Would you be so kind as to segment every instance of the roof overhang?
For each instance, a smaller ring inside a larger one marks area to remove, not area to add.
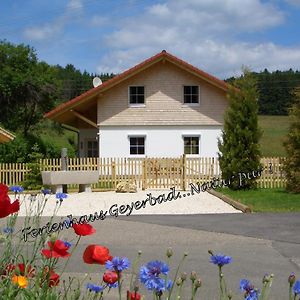
[[[0,128],[0,143],[5,143],[11,141],[15,138],[15,135],[14,135],[1,127]]]

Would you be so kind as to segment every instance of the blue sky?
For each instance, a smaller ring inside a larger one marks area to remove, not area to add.
[[[71,63],[77,68],[93,73],[110,72],[121,72],[164,49],[198,67],[216,76],[223,78],[239,74],[242,66],[247,66],[256,71],[266,68],[270,70],[285,70],[291,68],[300,70],[300,0],[136,0],[54,0],[50,1],[40,0],[12,1],[0,1],[0,39],[5,39],[11,42],[28,44],[36,49],[39,59],[52,64],[64,65]]]

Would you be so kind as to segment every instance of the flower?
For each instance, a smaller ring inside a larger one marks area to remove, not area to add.
[[[25,264],[23,263],[17,265],[17,269],[20,273],[20,275],[24,276],[33,277],[34,275],[35,269],[31,267],[31,265],[29,264],[25,266]]]
[[[69,248],[70,247],[66,246],[64,242],[60,240],[56,240],[55,242],[48,241],[48,245],[50,249],[42,249],[42,253],[46,258],[50,258],[52,257],[57,258],[61,257],[64,258],[70,256],[70,253],[67,252]]]
[[[97,231],[89,224],[85,224],[87,223],[83,224],[73,224],[73,228],[76,234],[80,236],[84,236],[91,235]]]
[[[70,248],[72,245],[71,243],[67,241],[63,241],[66,247]]]
[[[104,288],[103,286],[98,286],[90,283],[89,282],[86,286],[87,289],[92,292],[99,293],[97,292],[101,292],[105,289]]]
[[[51,194],[51,190],[49,189],[42,189],[41,191],[44,196],[48,194]]]
[[[298,280],[297,280],[294,285],[293,287],[293,291],[295,295],[299,295],[300,293],[300,281]]]
[[[48,287],[58,286],[56,285],[58,285],[60,281],[60,277],[53,269],[49,269],[49,268],[50,267],[46,266],[43,271],[43,273],[41,285],[45,282],[47,282]]]
[[[106,267],[108,270],[121,272],[122,271],[129,268],[130,264],[130,262],[128,258],[124,257],[114,257],[111,261],[107,261],[106,263]]]
[[[259,291],[255,289],[253,285],[251,284],[249,280],[245,279],[242,279],[240,282],[240,290],[243,292],[245,292],[244,297],[247,300],[258,300],[259,295]]]
[[[169,269],[168,265],[165,263],[161,261],[150,261],[150,262],[140,268],[140,280],[145,286],[148,290],[164,291],[166,289],[165,284],[165,279],[163,279],[159,277],[161,274],[166,275],[168,275]]]
[[[139,300],[141,299],[141,295],[139,293],[135,292],[133,292],[127,291],[127,299],[130,300]]]
[[[97,245],[88,245],[83,254],[83,259],[85,263],[90,264],[99,264],[104,265],[106,262],[107,261],[112,259],[112,257],[109,252],[109,249],[103,246]]]
[[[60,280],[60,276],[52,270],[50,270],[50,275],[48,285],[50,287],[57,286],[59,284]]]
[[[103,276],[103,281],[108,284],[113,284],[117,282],[119,277],[117,273],[113,271],[105,271],[104,275]]]
[[[12,280],[13,283],[18,285],[21,288],[26,288],[28,284],[27,278],[25,276],[21,276],[13,275]]]
[[[110,284],[108,282],[107,286],[110,288],[117,288],[118,286],[118,282],[114,282],[116,283]]]
[[[6,217],[11,214],[18,212],[20,208],[19,201],[20,200],[16,200],[12,204],[8,195],[8,188],[6,185],[2,184],[0,184],[0,218],[2,218]]]
[[[65,193],[56,193],[56,199],[58,199],[62,201],[62,200],[67,198],[69,196]]]
[[[223,265],[227,264],[231,263],[232,259],[230,256],[226,256],[222,254],[218,254],[216,255],[211,255],[211,257],[210,262],[214,264],[219,266],[220,267],[225,266]]]
[[[24,191],[24,188],[20,186],[12,186],[11,185],[10,190],[16,193],[20,193]]]
[[[2,229],[2,232],[8,235],[12,233],[13,233],[14,229],[10,227],[6,227]]]

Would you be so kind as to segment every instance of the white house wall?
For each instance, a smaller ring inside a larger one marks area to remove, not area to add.
[[[195,156],[208,157],[216,157],[218,151],[217,140],[221,135],[222,126],[104,126],[100,128],[100,157],[143,157],[142,155],[130,156],[129,137],[132,136],[145,136],[145,156],[150,157],[180,157],[184,152],[183,136],[199,136],[200,154]]]

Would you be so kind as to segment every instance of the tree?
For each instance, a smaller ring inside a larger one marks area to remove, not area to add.
[[[287,191],[296,193],[300,193],[300,87],[294,91],[294,98],[295,100],[289,112],[290,117],[292,122],[290,128],[287,138],[284,144],[287,153],[287,157],[284,163],[284,169],[286,173],[287,183],[286,187]]]
[[[258,126],[257,114],[258,110],[256,82],[254,76],[248,70],[244,70],[244,75],[234,82],[233,86],[229,90],[228,94],[229,106],[225,114],[224,125],[224,129],[222,132],[222,139],[218,140],[220,165],[223,179],[231,179],[234,175],[234,179],[230,182],[229,187],[233,189],[246,189],[255,187],[255,180],[246,178],[243,178],[243,184],[241,185],[238,176],[239,173],[252,173],[252,171],[257,171],[261,168],[260,161],[259,139],[261,136],[261,132]]]
[[[7,128],[13,131],[21,131],[26,137],[31,129],[41,118],[43,114],[53,108],[55,104],[55,100],[58,95],[58,83],[55,77],[55,69],[44,62],[39,62],[33,48],[23,45],[15,45],[5,41],[0,41],[0,93],[1,115],[1,122]]]

